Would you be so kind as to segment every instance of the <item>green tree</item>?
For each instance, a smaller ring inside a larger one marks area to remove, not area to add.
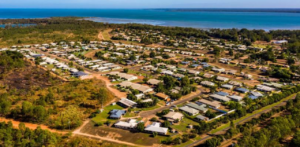
[[[143,123],[138,123],[137,128],[137,129],[139,132],[143,132],[145,128],[145,124]]]

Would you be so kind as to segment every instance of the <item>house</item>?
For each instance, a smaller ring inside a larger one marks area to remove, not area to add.
[[[137,99],[141,99],[144,98],[145,95],[142,93],[138,94],[135,95]]]
[[[233,85],[228,84],[224,84],[220,86],[223,88],[228,89],[233,89]]]
[[[115,72],[110,72],[112,73],[108,73],[108,75],[114,75],[118,76],[123,79],[127,81],[131,81],[136,80],[139,78],[137,76],[131,75],[125,73]]]
[[[201,73],[198,71],[192,70],[188,70],[188,73],[193,75],[197,75]]]
[[[255,91],[250,91],[250,93],[248,97],[252,99],[256,99],[260,97],[261,97],[265,96],[259,92]]]
[[[150,98],[147,99],[139,101],[142,103],[152,103],[154,101]]]
[[[122,98],[122,99],[118,101],[118,104],[126,108],[129,107],[136,107],[137,103],[133,101],[126,98]]]
[[[73,76],[77,78],[83,78],[88,76],[88,74],[82,71],[80,71],[72,73]]]
[[[212,70],[213,71],[218,73],[225,72],[225,69],[223,68],[219,68],[213,67]]]
[[[162,117],[164,117],[164,118],[170,122],[173,122],[178,120],[179,121],[183,119],[184,115],[182,113],[176,112],[170,112]]]
[[[214,75],[206,73],[202,76],[205,78],[210,78],[214,77]]]
[[[188,103],[186,106],[193,108],[202,112],[202,113],[206,113],[208,109],[207,109],[205,104],[197,105],[199,104],[192,103]]]
[[[193,108],[191,108],[187,106],[182,106],[184,107],[181,107],[178,109],[188,114],[189,115],[193,116],[199,113],[199,111]]]
[[[163,81],[155,79],[150,79],[146,82],[150,85],[157,85],[161,82]]]
[[[130,119],[126,121],[119,121],[113,125],[115,126],[113,127],[124,129],[133,129],[137,127],[137,123],[138,124],[136,119]]]
[[[209,119],[209,118],[204,116],[200,114],[201,115],[197,115],[196,118],[197,120],[204,121],[208,121]]]
[[[226,73],[232,75],[236,75],[236,72],[238,71],[234,70],[227,70]]]
[[[243,85],[239,82],[235,81],[229,81],[228,83],[235,86],[241,86]]]
[[[227,97],[234,101],[238,102],[242,100],[243,98],[243,97],[235,95],[232,95]]]
[[[225,96],[223,96],[216,94],[211,94],[210,97],[214,99],[222,102],[227,102],[231,100]]]
[[[109,118],[116,119],[120,119],[126,112],[127,111],[123,110],[114,109],[110,111],[110,115]]]
[[[228,96],[229,94],[225,92],[220,91],[215,93],[215,94],[222,96]]]
[[[208,86],[210,87],[215,86],[215,83],[208,81],[203,81],[202,80],[201,85]]]
[[[182,61],[181,64],[186,65],[187,65],[191,62],[187,61]]]
[[[124,81],[118,85],[121,87],[126,87],[124,88],[128,87],[132,87],[131,88],[139,91],[143,93],[147,93],[153,91],[153,89],[148,86],[143,85],[130,82],[126,81]]]
[[[179,73],[175,74],[174,73],[173,77],[181,79],[182,78],[186,76],[182,74],[177,74]]]
[[[248,89],[239,87],[240,88],[236,88],[235,91],[243,93],[248,93],[250,91]]]
[[[220,81],[225,82],[229,81],[229,78],[224,77],[220,76],[217,76],[216,80]]]
[[[257,85],[257,90],[265,92],[270,92],[275,91],[275,88],[269,87],[270,86],[261,85]]]
[[[259,92],[255,91],[251,91],[250,94],[251,95],[258,97],[263,97],[264,95]]]
[[[169,98],[169,96],[163,93],[158,93],[154,95],[163,100],[168,100]]]
[[[198,102],[198,103],[203,104],[205,104],[213,108],[214,108],[218,109],[221,105],[221,103],[217,101],[211,101],[204,99],[200,99]]]
[[[167,70],[163,70],[162,69],[161,74],[171,75],[175,74],[171,71]]]
[[[156,132],[158,134],[162,135],[166,135],[168,131],[168,128],[161,127],[161,123],[157,122],[153,122],[152,124],[147,126],[145,129],[146,132],[152,133]]]

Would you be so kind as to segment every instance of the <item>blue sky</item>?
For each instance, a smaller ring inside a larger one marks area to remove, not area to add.
[[[0,0],[0,8],[300,8],[300,0]]]

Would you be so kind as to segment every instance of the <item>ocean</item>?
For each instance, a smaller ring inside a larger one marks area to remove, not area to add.
[[[135,23],[156,25],[165,26],[170,26],[189,27],[206,29],[213,28],[227,29],[230,28],[265,29],[263,30],[289,29],[300,29],[300,10],[298,9],[291,11],[273,9],[269,11],[268,9],[258,10],[240,9],[236,10],[234,9],[218,10],[210,9],[200,10],[178,9],[174,10],[170,9],[0,9],[0,19],[25,18],[38,18],[61,17],[71,16],[84,17],[89,20],[100,22],[115,23],[119,24],[126,23]]]

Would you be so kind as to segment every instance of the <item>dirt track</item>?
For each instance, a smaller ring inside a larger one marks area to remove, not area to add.
[[[105,84],[109,91],[110,90],[116,97],[121,98],[126,98],[127,96],[128,95],[124,92],[121,92],[118,90],[114,88],[112,88],[113,85],[108,78],[104,77],[99,74],[92,73],[88,73],[91,75],[85,78],[83,78],[83,80],[86,79],[91,79],[95,78],[103,81],[107,84]]]
[[[40,128],[44,130],[50,130],[48,131],[61,134],[65,134],[68,133],[63,131],[52,129],[51,130],[48,126],[36,124],[23,122],[21,123],[24,123],[27,128],[28,126],[28,128],[33,130],[37,128],[38,126],[42,127]],[[19,124],[22,122],[14,120],[1,117],[0,118],[0,122],[7,122],[11,121],[13,125],[13,127],[18,128]]]
[[[105,40],[103,36],[101,30],[98,35],[98,39],[101,40]]]

